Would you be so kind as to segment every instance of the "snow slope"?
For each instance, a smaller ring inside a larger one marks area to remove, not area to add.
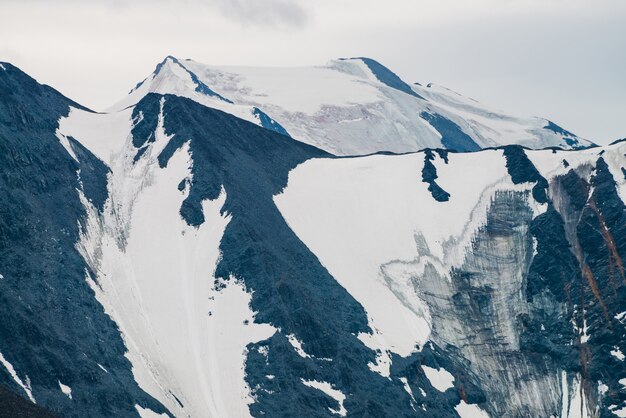
[[[160,124],[156,134],[156,140],[139,160],[133,161],[136,151],[131,142],[131,109],[111,114],[93,114],[74,109],[61,121],[59,130],[66,136],[73,135],[91,148],[110,165],[112,171],[108,179],[109,197],[101,214],[85,200],[90,215],[78,246],[96,276],[87,277],[99,300],[118,325],[129,351],[127,355],[133,366],[133,373],[139,385],[178,417],[223,416],[247,416],[250,396],[244,377],[245,350],[248,343],[264,339],[272,335],[274,330],[270,325],[255,325],[249,306],[250,296],[243,285],[233,278],[218,289],[213,274],[219,255],[219,243],[230,217],[220,214],[226,198],[224,191],[217,200],[203,202],[203,210],[206,221],[199,229],[186,224],[179,214],[180,207],[189,190],[178,189],[179,182],[190,177],[191,156],[186,147],[177,152],[166,169],[160,169],[156,158],[169,141]],[[108,147],[119,146],[117,152]]]
[[[554,207],[536,194],[535,182],[518,180],[519,170],[537,170],[546,180],[547,193],[566,220],[571,212],[569,197],[564,197],[560,183],[580,176],[584,181],[594,183],[594,166],[605,160],[613,177],[615,192],[622,192],[625,183],[626,141],[601,149],[574,151],[526,151],[529,160],[515,158],[509,149],[487,150],[474,153],[439,153],[434,159],[437,184],[451,196],[447,202],[435,200],[421,176],[427,152],[393,156],[381,155],[351,158],[309,160],[291,172],[287,188],[273,199],[290,226],[332,274],[366,309],[373,333],[361,339],[372,348],[381,350],[381,359],[374,369],[386,377],[393,366],[392,353],[405,357],[431,340],[439,345],[458,347],[478,376],[491,376],[483,382],[491,412],[498,416],[542,416],[563,408],[563,417],[595,416],[595,391],[581,393],[580,374],[548,372],[526,357],[522,343],[524,336],[517,323],[519,315],[532,315],[533,308],[528,306],[526,283],[533,259],[537,255],[537,232],[530,233],[533,223],[553,213]],[[457,299],[463,294],[476,293],[475,308],[465,307],[457,313]],[[433,381],[434,368],[425,368],[436,389],[443,391],[452,386],[453,376],[446,372],[446,384]],[[457,412],[464,416],[484,416],[483,411],[460,403]],[[583,343],[588,343],[587,326],[581,331],[575,323],[567,332],[578,333]],[[604,234],[610,253],[614,245],[607,228]],[[499,347],[492,355],[489,340],[497,338]],[[622,265],[618,255],[613,252],[617,268]],[[572,248],[580,248],[584,243],[572,242]],[[486,291],[483,302],[478,295]],[[603,355],[610,355],[604,346]]]
[[[420,176],[424,163],[424,153],[394,156],[378,155],[359,158],[310,160],[290,173],[289,185],[284,193],[276,196],[275,201],[290,226],[316,255],[331,273],[367,310],[375,333],[375,347],[406,356],[428,341],[432,319],[424,302],[413,294],[410,276],[403,281],[392,282],[382,274],[393,260],[418,260],[424,241],[430,254],[429,259],[443,275],[448,275],[451,269],[460,265],[475,230],[484,224],[491,199],[498,190],[530,190],[528,185],[514,186],[507,172],[501,150],[488,150],[475,154],[448,154],[449,163],[441,166],[438,171],[442,187],[451,193],[451,201],[443,203],[434,200]],[[458,172],[464,173],[460,182]]]
[[[269,68],[214,66],[169,57],[157,66],[156,70],[110,110],[118,110],[136,103],[149,92],[166,93],[183,96],[264,126],[272,128],[272,124],[264,123],[257,111],[262,112],[278,124],[292,137],[338,155],[362,155],[381,151],[408,152],[428,147],[439,147],[467,151],[500,145],[519,144],[533,148],[559,146],[567,149],[586,146],[590,143],[542,118],[518,118],[496,111],[441,87],[431,86],[409,85],[376,61],[366,58],[340,59],[315,67]]]

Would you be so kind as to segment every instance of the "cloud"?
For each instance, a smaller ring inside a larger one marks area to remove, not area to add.
[[[278,26],[301,27],[305,26],[310,20],[310,16],[301,4],[292,0],[213,0],[226,18],[237,21],[243,24],[252,24],[260,26]]]
[[[243,25],[252,25],[260,27],[280,27],[301,28],[307,25],[311,17],[308,11],[302,5],[303,0],[92,0],[91,5],[95,4],[123,12],[135,6],[144,7],[161,4],[170,6],[196,8],[204,6],[215,9],[225,18]],[[24,2],[49,6],[56,5],[67,5],[86,4],[81,0],[0,0],[0,5],[14,5]]]
[[[315,66],[338,56],[370,56],[379,60],[407,81],[435,82],[512,114],[545,116],[567,129],[599,142],[611,141],[625,135],[626,77],[622,76],[626,55],[615,52],[626,50],[626,0],[448,0],[4,0],[0,0],[0,60],[10,61],[44,82],[91,108],[104,109],[120,99],[160,61],[169,54],[211,64],[263,66]]]

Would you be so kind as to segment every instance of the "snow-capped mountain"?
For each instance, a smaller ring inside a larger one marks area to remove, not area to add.
[[[623,261],[626,250],[626,141],[582,150],[529,150],[515,144],[467,153],[431,148],[399,155],[337,156],[295,136],[297,120],[291,122],[261,103],[239,103],[236,95],[203,78],[196,69],[166,59],[155,77],[149,76],[116,111],[95,114],[4,62],[0,71],[0,325],[0,405],[14,415],[83,417],[87,416],[256,417],[606,417],[626,415],[626,281]],[[385,79],[394,93],[459,111],[472,103],[442,89],[409,87],[396,79]],[[158,78],[169,65],[179,78]],[[372,80],[365,82],[386,92],[387,86]]]
[[[482,148],[517,144],[537,149],[554,146],[569,149],[586,147],[592,144],[549,121],[539,118],[517,118],[487,107],[440,86],[432,85],[407,84],[391,71],[379,63],[369,58],[358,58],[334,60],[323,66],[315,67],[284,68],[224,67],[201,64],[194,61],[167,57],[152,73],[110,110],[119,110],[137,103],[148,93],[171,94],[185,97],[287,135],[337,155],[361,155],[384,151],[400,153],[416,151],[427,147],[452,149],[459,151],[474,151]]]

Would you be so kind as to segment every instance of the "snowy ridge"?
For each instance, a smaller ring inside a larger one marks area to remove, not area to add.
[[[536,149],[557,146],[567,149],[584,147],[592,144],[544,119],[514,117],[495,111],[446,89],[430,85],[426,87],[407,84],[391,71],[375,61],[367,58],[338,59],[317,67],[267,68],[214,66],[168,57],[157,68],[154,72],[110,110],[118,110],[136,103],[149,92],[176,94],[272,129],[271,124],[263,124],[254,114],[256,109],[269,116],[293,137],[337,155],[361,155],[384,151],[401,153],[415,151],[428,147],[473,151],[481,148],[512,144],[519,144]]]

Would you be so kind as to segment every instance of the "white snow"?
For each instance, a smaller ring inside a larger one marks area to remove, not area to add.
[[[622,201],[626,203],[626,180],[622,171],[622,167],[626,168],[626,160],[624,156],[626,153],[626,141],[600,148],[593,148],[577,151],[561,151],[551,152],[532,150],[527,150],[526,153],[531,162],[535,165],[542,176],[549,180],[558,175],[563,175],[571,170],[587,165],[590,169],[594,168],[599,157],[602,157],[607,164],[610,172],[616,184],[616,189]],[[588,177],[592,174],[592,170],[588,170]],[[564,159],[568,164],[567,168],[563,163]]]
[[[161,402],[176,416],[249,416],[248,404],[254,402],[244,379],[245,350],[248,344],[270,337],[276,331],[273,327],[256,323],[249,307],[250,295],[242,284],[232,277],[222,284],[223,288],[219,291],[215,285],[214,271],[220,256],[219,244],[230,217],[220,211],[227,197],[224,191],[215,201],[203,201],[203,210],[206,221],[198,229],[188,226],[178,212],[189,190],[180,191],[176,188],[182,180],[191,176],[192,157],[186,145],[174,154],[165,169],[159,168],[156,157],[171,138],[164,134],[161,114],[155,141],[136,163],[132,162],[136,150],[130,145],[127,114],[117,120],[127,128],[110,128],[123,137],[110,140],[125,144],[120,151],[101,149],[101,157],[109,156],[112,172],[109,176],[109,198],[101,215],[84,199],[89,214],[88,225],[83,232],[79,249],[96,275],[87,279],[106,311],[118,324],[127,347],[135,378],[141,387]],[[91,132],[86,128],[77,139],[86,144],[96,144],[102,132]],[[174,397],[179,398],[184,407],[180,406]]]
[[[626,389],[626,378],[623,378],[618,381],[622,386],[624,386]]]
[[[525,152],[529,159],[537,169],[542,176],[548,180],[556,176],[567,174],[571,169],[576,169],[583,165],[595,165],[595,161],[598,156],[598,148],[576,151],[558,151],[554,152],[550,151],[526,150]],[[564,159],[568,164],[567,168],[563,163]]]
[[[562,399],[561,404],[562,408],[561,417],[559,418],[568,418],[569,406],[569,398],[568,385],[567,374],[564,370],[561,373],[561,395]]]
[[[465,97],[447,88],[432,83],[427,86],[412,85],[413,90],[429,101],[430,105],[437,113],[441,114],[461,127],[465,133],[469,134],[479,145],[486,146],[517,144],[539,149],[551,146],[561,146],[568,149],[560,134],[542,128],[549,123],[545,119],[533,117],[518,117],[506,114],[502,111],[477,102],[471,98]],[[581,140],[582,145],[590,143],[587,141]]]
[[[196,85],[187,71],[181,65],[170,58],[167,58],[158,74],[151,74],[138,89],[134,90],[127,96],[108,110],[113,112],[125,109],[139,102],[143,97],[149,93],[170,94],[188,98],[209,107],[221,110],[253,123],[260,125],[260,121],[253,113],[253,106],[245,104],[233,104],[226,102],[218,97],[210,96],[196,91]]]
[[[304,351],[302,347],[302,344],[300,340],[298,340],[296,336],[292,334],[291,334],[287,336],[288,340],[294,349],[300,357],[305,358],[310,358],[311,356]]]
[[[338,402],[340,408],[336,409],[328,408],[333,413],[342,416],[347,416],[347,411],[343,404],[346,398],[345,394],[338,390],[333,388],[331,384],[327,382],[322,382],[314,380],[307,380],[301,379],[302,383],[307,386],[317,389],[321,391]]]
[[[293,113],[301,113],[307,115],[314,115],[324,106],[349,106],[356,103],[363,104],[378,102],[381,97],[378,89],[370,83],[364,83],[363,74],[352,74],[338,70],[332,66],[302,67],[241,67],[227,66],[219,67],[207,66],[191,61],[183,62],[207,84],[216,88],[231,100],[240,101],[252,100],[262,108],[268,105],[285,109]]]
[[[625,418],[626,416],[626,407],[623,407],[619,409],[612,409],[612,407],[617,407],[615,404],[608,408],[610,409],[612,413],[621,418]]]
[[[616,144],[604,147],[605,151],[603,157],[608,166],[611,173],[616,183],[618,193],[623,202],[626,203],[626,179],[622,170],[622,168],[626,168],[626,159],[624,156],[626,153],[626,141],[623,141]]]
[[[135,407],[137,411],[141,418],[162,418],[160,417],[166,418],[169,416],[168,415],[164,413],[162,414],[158,414],[151,410],[146,408],[144,408],[139,405],[135,405]]]
[[[530,160],[537,168],[542,176],[549,180],[555,176],[564,174],[583,165],[587,165],[590,167],[595,167],[597,158],[602,157],[608,165],[611,174],[616,183],[616,189],[621,199],[626,203],[626,180],[621,170],[622,167],[626,168],[626,161],[624,157],[626,153],[626,141],[600,148],[591,148],[586,150],[574,151],[561,151],[551,152],[532,150],[527,150],[526,153]],[[562,161],[566,160],[569,165],[566,168]]]
[[[453,387],[454,377],[453,375],[443,368],[437,369],[422,365],[422,368],[426,376],[434,388],[441,392],[444,392],[449,389]]]
[[[481,146],[490,146],[518,143],[539,148],[562,143],[561,136],[542,129],[547,123],[543,118],[516,118],[489,108],[446,89],[413,87],[426,101],[389,87],[379,81],[361,59],[331,60],[324,66],[302,68],[262,68],[209,66],[186,59],[183,63],[205,82],[238,103],[254,104],[267,112],[297,138],[340,155],[369,153],[382,150],[401,152],[413,151],[440,143],[441,135],[433,129],[429,123],[417,116],[424,111],[433,111],[455,122]],[[329,137],[325,141],[319,133]]]
[[[588,327],[586,317],[583,317],[583,327],[581,333],[581,343],[587,343],[590,337],[590,336],[588,333]]]
[[[415,399],[413,393],[406,377],[400,377],[399,379],[403,384],[403,386],[405,390],[410,396],[413,402],[415,402]]]
[[[66,136],[62,134],[59,130],[57,130],[56,135],[59,140],[59,141],[69,155],[78,163],[78,159],[69,141]]]
[[[375,333],[369,346],[386,347],[404,355],[410,354],[418,343],[423,344],[429,336],[429,327],[426,315],[420,315],[401,304],[380,276],[380,266],[388,260],[400,257],[411,257],[415,247],[411,228],[402,219],[408,217],[396,215],[409,213],[410,202],[406,199],[402,208],[392,209],[403,199],[397,191],[400,187],[391,185],[394,177],[405,183],[412,184],[410,171],[421,170],[420,157],[408,156],[389,158],[375,156],[366,158],[338,160],[339,165],[330,160],[310,160],[290,173],[289,184],[284,193],[275,197],[275,202],[290,226],[315,254],[330,272],[367,309]],[[383,164],[388,169],[403,168],[402,173],[386,173],[376,169]],[[389,221],[376,222],[377,214],[384,215]],[[387,195],[376,195],[384,189],[388,191]],[[362,207],[366,209],[366,213],[361,212]],[[386,229],[395,226],[392,231]]]
[[[98,363],[99,368],[107,373],[109,373],[107,369],[105,367]]]
[[[421,257],[422,269],[427,261],[436,266],[440,274],[447,276],[452,267],[460,265],[474,233],[484,222],[493,195],[499,190],[513,190],[528,191],[533,184],[512,185],[501,150],[490,150],[471,154],[449,154],[449,165],[437,157],[438,183],[452,195],[448,202],[436,202],[420,177],[425,155],[420,153],[397,156],[373,156],[357,158],[309,160],[290,172],[288,185],[282,194],[275,196],[275,202],[289,225],[341,285],[346,288],[367,311],[373,335],[362,334],[358,337],[369,347],[380,352],[376,369],[386,377],[390,362],[386,350],[406,356],[427,341],[430,333],[430,317],[428,309],[415,292],[411,272],[402,270],[403,261],[411,262]],[[417,250],[416,235],[422,236],[427,244],[429,254]],[[538,214],[542,208],[533,208]]]
[[[72,399],[72,388],[58,381],[59,386],[62,392],[70,399]]]
[[[26,393],[31,402],[36,403],[36,401],[32,394],[32,390],[30,385],[30,381],[27,375],[24,382],[18,375],[12,364],[7,360],[0,351],[0,361],[7,370],[17,385],[21,387]]]
[[[372,350],[376,352],[376,363],[368,363],[368,367],[373,371],[385,377],[390,378],[390,370],[392,362],[389,348],[389,344],[378,329],[373,328],[373,333],[361,333],[356,337],[360,340],[368,347]],[[368,317],[368,321],[371,325],[373,322],[372,317]]]
[[[618,360],[623,361],[625,357],[618,346],[614,346],[613,350],[610,351],[610,354],[617,358]]]
[[[4,275],[0,274],[0,279],[4,279]]]
[[[598,383],[598,392],[600,396],[603,396],[608,392],[609,388],[608,386],[600,381]]]
[[[561,418],[590,418],[592,415],[589,410],[589,406],[586,398],[581,387],[580,374],[573,378],[571,387],[569,386],[567,373],[562,370],[561,375],[562,407]]]
[[[489,415],[484,411],[474,404],[468,404],[462,400],[459,404],[455,406],[455,409],[461,418],[489,418]]]
[[[6,69],[3,64],[0,63],[0,67],[1,69],[6,71]]]
[[[116,113],[106,114],[94,113],[70,107],[70,112],[68,116],[60,119],[59,124],[58,132],[66,137],[71,136],[87,148],[105,163],[110,164],[115,156],[123,150],[125,145],[130,139],[129,137],[132,126],[132,108],[127,109]]]

